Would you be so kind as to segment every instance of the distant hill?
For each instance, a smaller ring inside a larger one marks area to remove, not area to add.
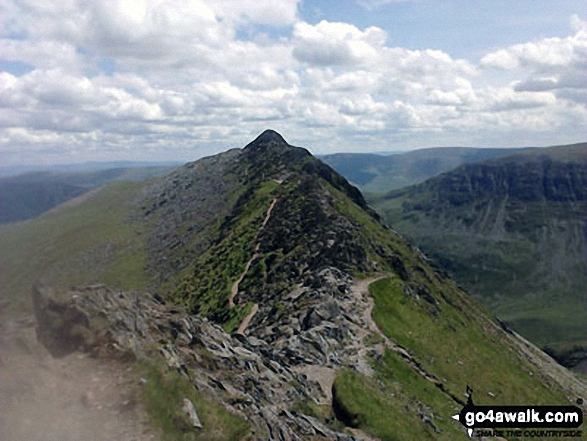
[[[117,168],[72,172],[46,171],[30,172],[25,174],[0,178],[0,224],[25,220],[35,217],[62,203],[74,198],[90,190],[115,180],[138,181],[165,174],[171,171],[175,167],[165,166],[158,166],[140,167]]]
[[[511,326],[536,343],[546,347],[568,365],[574,365],[587,358],[587,207],[587,143],[573,145],[534,149],[495,159],[465,165],[420,184],[393,191],[382,197],[373,197],[370,201],[386,220],[450,272],[456,280]]]
[[[82,173],[95,172],[113,169],[121,169],[142,168],[161,167],[163,168],[170,167],[174,168],[180,166],[183,162],[171,161],[102,161],[90,161],[80,163],[45,165],[26,165],[0,166],[0,177],[5,177],[31,173],[36,172],[53,172],[76,173]]]
[[[464,163],[474,162],[508,155],[524,149],[498,148],[439,147],[417,150],[389,155],[354,153],[342,153],[323,156],[321,159],[340,173],[365,193],[381,193],[418,183],[444,172],[451,170]]]

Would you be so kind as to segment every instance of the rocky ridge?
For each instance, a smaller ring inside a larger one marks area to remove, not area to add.
[[[326,289],[317,292],[314,305],[292,312],[292,320],[280,329],[270,333],[271,339],[262,339],[237,333],[231,335],[207,319],[183,313],[171,306],[156,301],[149,294],[134,292],[115,292],[102,285],[82,287],[66,293],[57,294],[46,288],[36,287],[35,296],[40,339],[50,348],[58,347],[62,356],[66,348],[62,342],[72,342],[67,351],[84,350],[99,356],[114,356],[129,352],[140,358],[163,357],[169,367],[188,377],[194,386],[224,403],[231,412],[242,416],[254,425],[254,439],[306,439],[312,436],[320,436],[327,439],[352,440],[355,436],[333,430],[313,417],[291,411],[292,403],[310,400],[330,404],[332,383],[320,384],[317,371],[334,372],[346,365],[355,366],[366,374],[373,374],[365,356],[381,356],[381,348],[368,349],[367,339],[370,335],[367,324],[356,312],[367,308],[367,296],[358,296],[350,290],[342,295],[335,287],[352,282],[347,276],[337,272],[326,271],[319,275]]]
[[[267,131],[241,151],[233,151],[189,166],[149,187],[138,198],[134,221],[153,226],[148,234],[152,266],[162,262],[155,277],[162,282],[155,292],[121,292],[99,284],[57,293],[39,286],[33,291],[39,339],[58,356],[80,349],[102,357],[125,353],[142,360],[162,358],[170,369],[189,379],[190,384],[251,424],[251,439],[369,439],[358,428],[363,426],[335,382],[341,371],[351,371],[388,394],[382,372],[391,357],[397,357],[414,382],[429,384],[448,412],[458,412],[463,402],[452,381],[435,374],[434,358],[443,352],[416,356],[414,349],[399,344],[378,328],[370,314],[375,304],[366,289],[371,281],[385,277],[399,284],[398,298],[428,322],[443,325],[456,334],[458,328],[481,326],[484,334],[492,336],[486,343],[500,351],[513,351],[512,336],[481,311],[420,253],[382,223],[366,205],[360,193],[335,172],[312,157],[306,150],[290,146],[277,133]],[[426,395],[414,395],[401,404],[401,412],[408,410],[420,432],[430,438],[467,436],[428,404]],[[585,390],[562,372],[550,378],[543,359],[531,369],[543,376],[546,383],[573,396]],[[331,415],[323,419],[304,408],[308,404],[327,407]],[[529,369],[529,356],[518,351],[509,358]]]

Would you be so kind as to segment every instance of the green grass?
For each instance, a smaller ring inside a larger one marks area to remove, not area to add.
[[[532,366],[522,360],[503,339],[503,335],[488,325],[482,309],[473,307],[470,300],[457,293],[453,285],[444,285],[433,278],[421,282],[428,285],[437,301],[434,309],[429,302],[404,294],[404,282],[395,277],[378,280],[370,285],[370,292],[374,299],[373,319],[387,337],[407,348],[426,371],[441,380],[446,389],[464,401],[467,384],[473,388],[475,403],[481,405],[565,405],[569,402],[562,394],[546,386]],[[449,418],[463,408],[447,394],[418,374],[394,352],[386,350],[381,358],[372,362],[376,375],[372,379],[349,369],[342,370],[335,380],[335,408],[339,417],[349,426],[356,427],[382,440],[425,439],[468,439],[459,424]]]
[[[327,188],[335,197],[335,204],[338,210],[360,227],[360,237],[372,260],[378,262],[380,269],[396,273],[398,277],[383,279],[372,284],[370,290],[375,302],[373,318],[384,334],[409,350],[427,371],[443,382],[446,389],[463,400],[467,385],[473,387],[477,404],[569,404],[562,394],[550,389],[539,378],[538,373],[515,353],[497,330],[488,324],[487,314],[449,280],[440,280],[428,265],[424,264],[402,238],[388,231],[370,216],[334,189]],[[349,370],[343,371],[336,380],[338,402],[350,417],[350,422],[370,434],[384,440],[405,439],[467,439],[458,424],[449,420],[461,407],[448,395],[414,372],[395,353],[387,351],[381,359],[374,363],[376,378],[368,378]],[[426,415],[433,414],[432,422],[439,432],[422,422],[418,414],[423,408]],[[432,301],[426,301],[424,295],[417,295],[419,289],[428,292]],[[397,257],[402,265],[392,265],[389,256]]]
[[[541,382],[531,366],[526,364],[503,343],[499,333],[488,333],[490,328],[483,326],[483,319],[471,315],[475,313],[464,305],[460,306],[460,311],[450,304],[441,301],[436,314],[440,319],[430,313],[426,304],[404,294],[401,280],[395,279],[381,279],[369,286],[375,302],[373,318],[383,333],[401,345],[410,349],[426,370],[441,379],[446,379],[445,387],[457,396],[462,396],[468,384],[475,390],[478,403],[513,405],[520,404],[566,404],[567,400],[561,395],[549,389]],[[494,398],[489,397],[489,393],[493,394]]]
[[[547,346],[556,347],[579,345],[587,346],[587,309],[578,307],[585,301],[575,298],[571,293],[555,292],[543,293],[540,297],[522,296],[518,299],[509,299],[503,304],[489,302],[487,306],[498,316],[507,322],[509,326],[541,347]],[[573,315],[568,313],[574,311]]]
[[[173,301],[178,302],[219,323],[223,324],[228,333],[233,331],[250,310],[251,305],[237,306],[231,309],[227,308],[232,285],[242,273],[247,263],[255,253],[256,242],[255,238],[261,226],[279,184],[273,181],[266,181],[253,190],[249,197],[237,211],[236,216],[228,221],[224,220],[217,230],[218,237],[215,243],[161,289],[169,294]]]
[[[583,220],[587,214],[585,201],[540,200],[536,201],[520,200],[513,197],[506,199],[494,194],[474,193],[471,202],[460,205],[451,203],[449,194],[443,194],[437,179],[384,196],[373,196],[370,201],[388,222],[448,271],[454,279],[509,326],[539,346],[560,347],[587,346],[585,327],[587,320],[587,306],[584,294],[587,284],[584,268],[585,262],[585,244],[583,238]]]
[[[0,298],[11,302],[14,312],[25,312],[30,310],[30,289],[35,282],[42,281],[58,289],[66,289],[75,284],[86,283],[105,283],[113,287],[128,290],[145,288],[149,281],[145,271],[147,256],[144,235],[140,235],[140,226],[130,222],[129,215],[133,209],[132,200],[144,183],[119,183],[112,184],[52,210],[36,219],[19,223],[0,226]]]
[[[384,441],[417,440],[467,440],[466,436],[454,421],[447,416],[439,416],[439,409],[445,409],[448,416],[459,412],[439,390],[411,372],[395,354],[385,352],[383,366],[379,368],[377,378],[369,378],[349,369],[344,370],[336,377],[334,385],[336,404],[349,419],[348,423]],[[436,430],[432,426],[423,422],[419,412],[429,417]]]
[[[144,362],[141,367],[141,372],[147,383],[143,386],[142,399],[153,424],[160,432],[165,441],[234,441],[244,439],[249,432],[249,426],[245,421],[225,410],[223,406],[215,402],[197,389],[187,378],[163,366]],[[202,429],[193,428],[190,423],[188,417],[182,409],[184,397],[192,401],[202,425]]]

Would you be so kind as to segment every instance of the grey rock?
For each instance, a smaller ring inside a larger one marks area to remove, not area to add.
[[[186,413],[193,427],[201,429],[202,425],[198,416],[195,408],[192,402],[188,398],[184,398],[183,401],[183,406],[182,408]]]

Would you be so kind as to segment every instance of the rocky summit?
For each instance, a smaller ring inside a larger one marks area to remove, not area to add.
[[[266,131],[247,146],[185,165],[168,176],[146,183],[129,193],[124,223],[141,238],[146,283],[143,290],[126,290],[102,284],[82,285],[70,290],[38,284],[33,291],[39,338],[56,357],[79,349],[99,357],[122,357],[152,373],[144,379],[146,405],[167,439],[270,439],[274,440],[469,439],[465,429],[450,417],[462,409],[468,384],[475,390],[478,404],[565,404],[587,394],[584,383],[489,315],[420,252],[379,219],[356,188],[306,150],[288,145],[278,132]]]

